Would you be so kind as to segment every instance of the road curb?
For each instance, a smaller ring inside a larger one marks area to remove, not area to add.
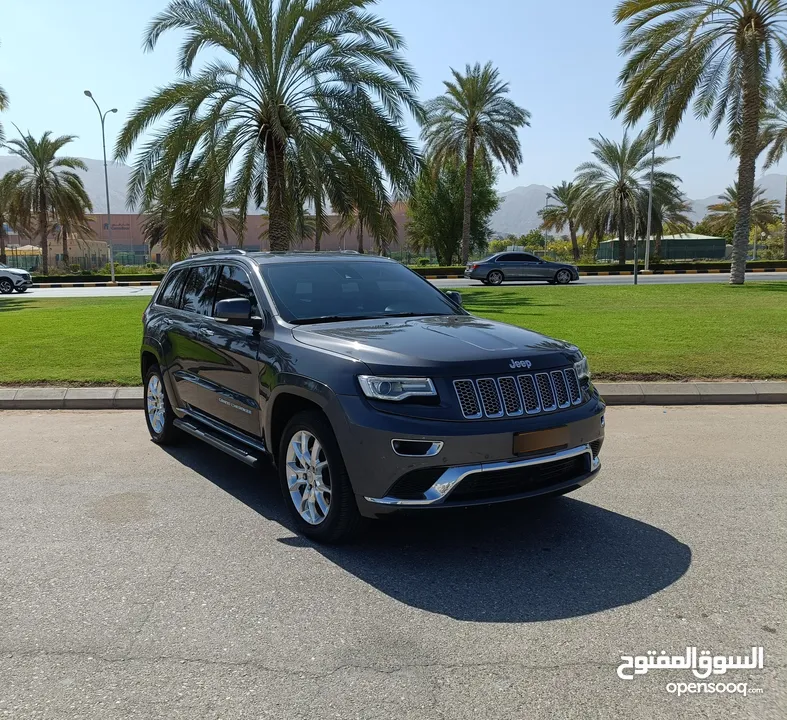
[[[611,406],[630,405],[688,405],[735,404],[787,404],[787,382],[777,381],[759,381],[755,382],[638,383],[595,383],[606,404]],[[0,410],[58,410],[62,409],[79,410],[140,409],[144,406],[143,387],[91,387],[80,388],[34,387],[0,388]]]

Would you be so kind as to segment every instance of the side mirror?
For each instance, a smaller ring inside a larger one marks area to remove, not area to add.
[[[462,296],[461,293],[454,291],[446,291],[446,295],[457,305],[461,307],[463,304]]]
[[[238,298],[221,300],[215,304],[214,319],[221,322],[231,325],[251,327],[257,330],[262,329],[262,317],[251,317],[251,305],[248,299]]]

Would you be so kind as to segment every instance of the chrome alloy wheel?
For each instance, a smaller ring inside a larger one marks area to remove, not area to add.
[[[299,430],[291,438],[287,448],[286,459],[286,477],[290,496],[300,516],[310,525],[318,525],[324,521],[329,512],[331,500],[331,490],[328,463],[323,449],[316,437],[306,430]]]
[[[165,423],[165,397],[161,379],[158,375],[154,374],[150,377],[147,388],[146,399],[147,412],[150,425],[156,434],[160,434],[163,431]]]

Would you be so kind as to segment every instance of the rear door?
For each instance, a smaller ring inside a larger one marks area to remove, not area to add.
[[[503,273],[506,280],[516,280],[522,278],[522,265],[518,258],[519,254],[517,253],[507,253],[498,257],[495,262]]]
[[[200,343],[204,348],[203,359],[197,368],[200,385],[209,389],[204,405],[199,409],[223,422],[257,438],[261,436],[261,408],[259,402],[259,369],[258,356],[261,334],[251,328],[231,325],[213,319],[215,305],[219,300],[241,298],[250,300],[253,316],[264,316],[247,271],[240,263],[228,263],[220,267],[214,300],[210,316],[204,318],[199,331]]]

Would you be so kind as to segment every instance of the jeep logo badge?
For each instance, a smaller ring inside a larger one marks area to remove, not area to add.
[[[527,360],[517,360],[511,359],[509,367],[512,369],[519,369],[523,368],[530,369],[532,365],[531,361]]]

